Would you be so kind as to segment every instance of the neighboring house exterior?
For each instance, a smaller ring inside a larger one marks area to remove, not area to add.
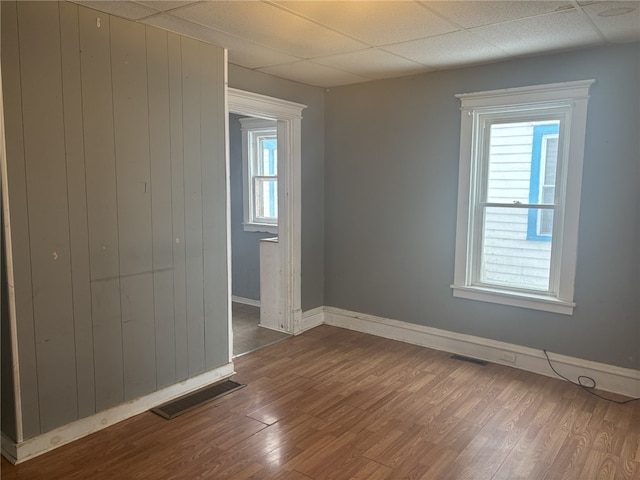
[[[521,204],[553,203],[554,198],[558,143],[558,123],[544,121],[495,124],[491,126],[487,202]],[[485,243],[483,247],[483,279],[490,283],[513,285],[542,290],[548,289],[553,218],[552,210],[541,209],[492,207],[487,209],[485,221]]]

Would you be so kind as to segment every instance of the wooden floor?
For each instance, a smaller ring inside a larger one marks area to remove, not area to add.
[[[2,479],[56,480],[170,479],[268,479],[295,480],[324,479],[494,479],[575,479],[579,480],[640,479],[640,404],[622,406],[600,400],[563,381],[491,364],[484,366],[453,359],[445,353],[328,326],[322,326],[262,350],[235,359],[238,379],[249,386],[171,421],[147,412],[15,467],[2,460]]]

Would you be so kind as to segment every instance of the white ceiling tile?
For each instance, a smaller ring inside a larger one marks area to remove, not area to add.
[[[249,46],[238,38],[237,41],[231,43],[228,49],[228,56],[229,62],[235,64],[247,67],[252,69],[287,63],[300,60],[299,58],[271,50],[261,46]]]
[[[279,8],[262,2],[246,1],[227,1],[225,2],[204,2],[185,7],[175,11],[175,15],[195,23],[214,28],[248,40],[255,44],[269,46],[275,50],[299,57],[308,58],[361,49],[366,45],[325,28]]]
[[[79,0],[74,2],[96,10],[131,20],[137,20],[157,13],[157,10],[141,4],[131,1],[109,1],[93,0],[89,1],[83,0]]]
[[[333,0],[329,1],[251,0],[155,0],[111,1],[71,0],[76,3],[121,17],[152,25],[228,49],[231,63],[312,85],[331,86],[417,73],[430,69],[445,69],[496,61],[507,58],[614,43],[640,41],[640,0],[561,0],[445,1]]]
[[[640,2],[634,1],[615,1],[611,2],[592,4],[582,7],[596,26],[605,36],[609,41],[616,42],[640,41]]]
[[[499,23],[567,9],[574,9],[570,1],[548,1],[544,0],[530,1],[482,1],[429,1],[421,2],[429,8],[461,26],[468,28]]]
[[[409,59],[438,69],[449,68],[486,62],[490,62],[505,58],[508,56],[505,52],[465,31],[458,31],[435,37],[384,47],[384,49]]]
[[[324,87],[330,87],[340,85],[344,85],[369,81],[372,79],[335,69],[306,60],[290,64],[269,67],[258,69],[262,72],[296,81],[310,85]]]
[[[139,0],[135,3],[139,3],[147,6],[159,11],[163,12],[195,3],[198,0],[151,0],[147,1]]]
[[[372,48],[364,50],[314,59],[314,62],[341,70],[371,78],[385,78],[422,73],[432,70],[424,65],[403,58],[388,52],[379,49]]]
[[[275,2],[287,9],[298,13],[319,23],[374,46],[389,44],[433,36],[457,30],[458,28],[416,3],[407,1],[279,1]]]
[[[160,14],[143,20],[143,23],[181,34],[228,49],[230,62],[250,68],[255,68],[284,63],[289,63],[299,60],[299,58],[281,53],[261,46],[252,44],[243,39],[178,18],[165,14]]]
[[[490,26],[475,28],[469,31],[513,55],[526,55],[538,53],[544,51],[548,52],[569,49],[580,46],[595,45],[601,43],[600,37],[580,11],[569,11],[536,17]]]

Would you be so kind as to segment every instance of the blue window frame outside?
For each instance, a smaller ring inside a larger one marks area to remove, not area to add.
[[[540,185],[542,178],[542,158],[544,139],[546,136],[557,135],[559,131],[558,123],[554,124],[538,125],[534,127],[533,137],[529,198],[529,204],[535,204],[539,203],[541,190]],[[551,241],[551,235],[539,234],[538,226],[540,209],[536,209],[530,208],[528,214],[527,240],[542,241]]]

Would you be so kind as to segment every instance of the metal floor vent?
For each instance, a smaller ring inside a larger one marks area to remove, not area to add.
[[[479,365],[483,365],[483,366],[488,364],[488,362],[486,361],[474,358],[456,354],[455,354],[451,356],[451,358],[472,363]]]
[[[169,402],[154,408],[151,411],[167,419],[172,419],[193,409],[233,392],[246,386],[247,385],[230,380],[226,380],[201,389]]]

